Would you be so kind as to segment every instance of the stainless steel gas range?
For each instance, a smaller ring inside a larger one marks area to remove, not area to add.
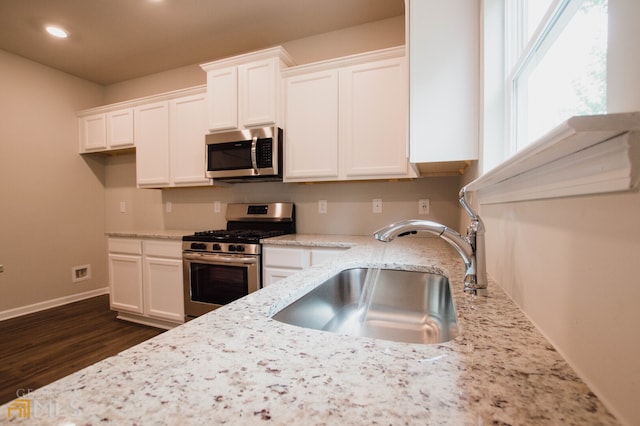
[[[281,235],[295,233],[295,207],[293,203],[234,203],[227,206],[226,215],[227,224],[226,229],[202,231],[183,237],[183,260],[185,319],[188,320],[206,313],[242,297],[261,288],[261,239]]]

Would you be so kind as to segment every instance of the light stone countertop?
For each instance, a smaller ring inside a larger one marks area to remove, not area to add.
[[[353,247],[326,264],[309,268],[268,287],[29,394],[32,408],[31,419],[10,418],[28,424],[138,424],[201,425],[205,424],[352,425],[372,424],[503,425],[603,425],[618,424],[606,408],[496,284],[490,280],[488,297],[469,296],[462,291],[463,264],[456,252],[440,239],[408,237],[384,244],[367,237],[295,235],[266,240],[266,244],[336,247],[335,243]],[[273,321],[271,315],[340,270],[366,266],[441,272],[450,278],[461,334],[451,342],[429,345],[407,344],[360,337],[351,337],[297,327]],[[5,421],[9,403],[1,407],[0,422]]]
[[[122,238],[156,239],[181,240],[183,236],[194,234],[195,230],[178,230],[150,229],[151,230],[133,231],[110,231],[105,233],[107,237]]]

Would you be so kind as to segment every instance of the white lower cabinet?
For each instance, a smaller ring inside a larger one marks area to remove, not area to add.
[[[140,240],[126,239],[116,239],[110,238],[108,242],[108,260],[110,295],[110,305],[113,310],[143,314],[142,274],[142,245]]]
[[[263,245],[263,286],[268,286],[297,272],[306,268],[324,263],[329,261],[336,255],[348,249],[348,248],[309,247],[305,246],[273,246]]]
[[[149,316],[178,322],[184,322],[183,283],[182,242],[146,240],[143,243],[143,283],[145,302],[145,311]]]
[[[164,328],[170,328],[184,321],[181,241],[147,240],[120,238],[108,238],[110,295],[111,309],[118,311],[118,317],[122,319]]]

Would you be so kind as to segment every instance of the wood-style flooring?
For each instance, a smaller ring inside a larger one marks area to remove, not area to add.
[[[116,319],[116,313],[110,310],[108,294],[92,298],[39,312],[10,319],[0,322],[0,405],[13,400],[21,390],[29,389],[34,390],[122,351],[159,334],[164,330],[123,321]]]

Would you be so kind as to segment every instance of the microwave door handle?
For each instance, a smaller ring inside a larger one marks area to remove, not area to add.
[[[254,171],[255,174],[259,174],[257,162],[257,136],[252,137],[251,154],[251,158],[252,164]]]

